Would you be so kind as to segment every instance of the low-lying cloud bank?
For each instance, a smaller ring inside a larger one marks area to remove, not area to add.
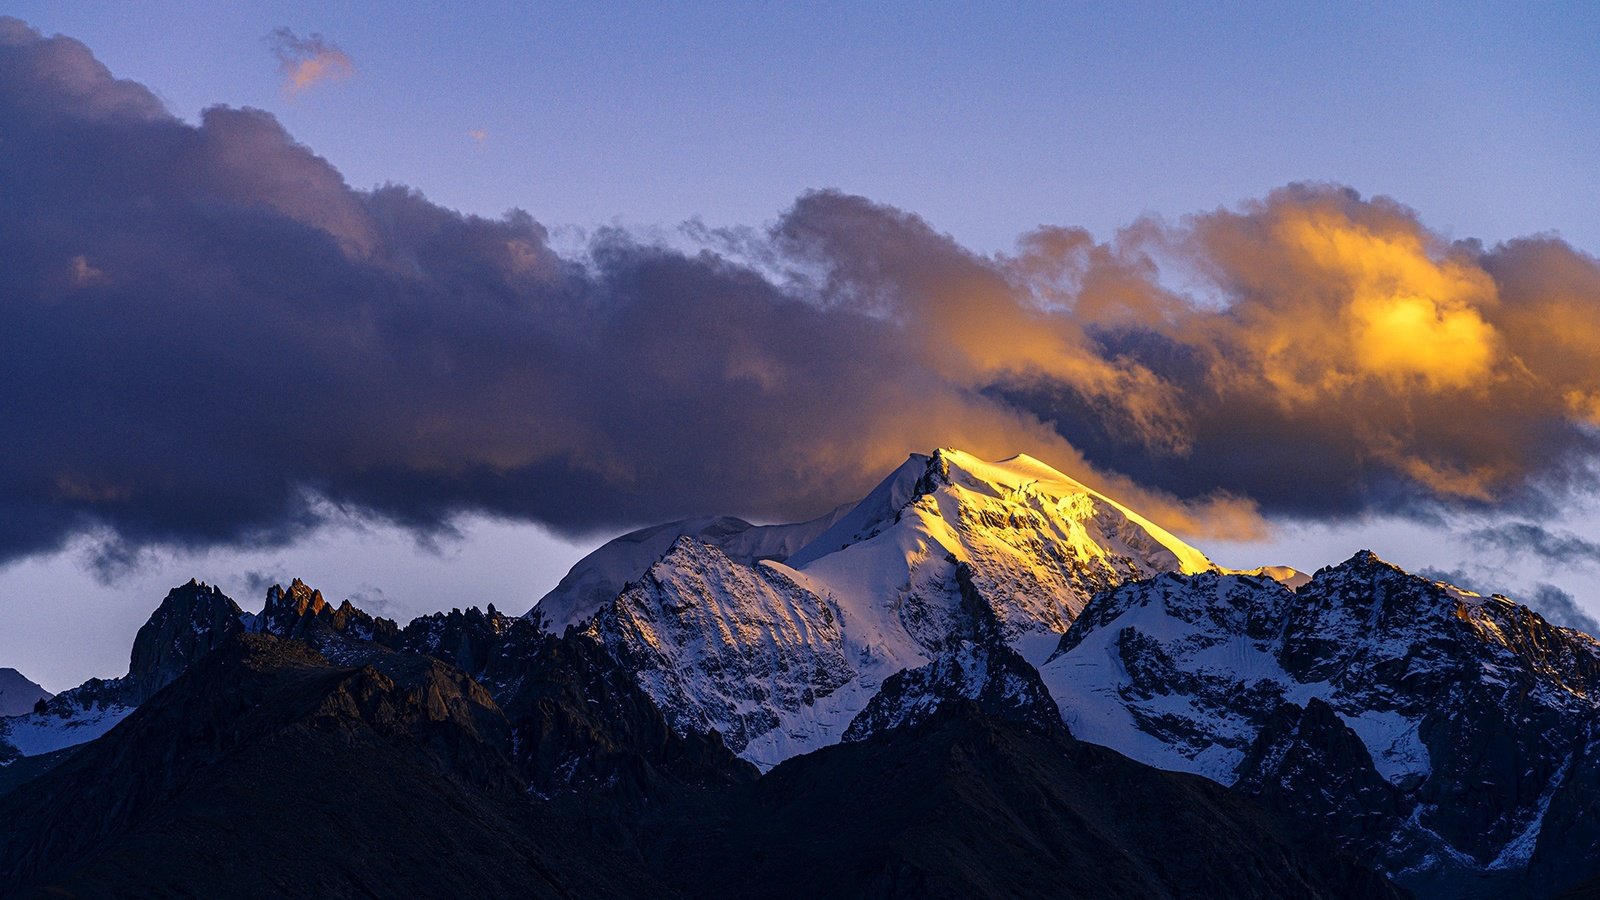
[[[144,86],[116,79],[79,43],[0,19],[0,407],[8,412],[0,454],[0,559],[48,550],[86,529],[112,529],[125,551],[145,545],[288,541],[319,522],[328,502],[430,532],[466,510],[540,522],[570,535],[714,510],[773,520],[810,516],[865,490],[911,450],[951,444],[996,457],[1026,451],[1071,471],[1190,535],[1250,535],[1265,514],[1325,518],[1378,509],[1424,515],[1452,506],[1538,510],[1590,481],[1600,414],[1600,262],[1549,236],[1489,247],[1443,239],[1400,204],[1329,185],[1292,185],[1261,200],[1172,222],[1142,219],[1103,243],[1079,228],[1046,227],[1023,236],[1011,256],[973,254],[913,214],[831,191],[804,195],[769,228],[700,235],[691,253],[616,230],[597,233],[580,259],[555,253],[535,219],[516,211],[496,221],[454,213],[399,185],[360,192],[262,110],[211,107],[196,127],[172,117]]]

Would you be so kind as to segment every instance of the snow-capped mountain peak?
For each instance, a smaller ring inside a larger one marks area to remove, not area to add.
[[[955,596],[954,563],[970,565],[977,593],[995,615],[1008,641],[1063,633],[1091,596],[1101,589],[1161,571],[1199,572],[1216,568],[1202,553],[1112,500],[1026,455],[991,464],[959,450],[941,449],[930,456],[913,455],[854,510],[786,562],[817,588],[849,606],[892,604],[924,608],[936,620]],[[939,652],[950,630],[944,623],[918,616],[900,621],[922,651]],[[1026,656],[1037,656],[1035,645],[1050,649],[1054,642],[1046,638],[1021,648]]]
[[[636,673],[640,682],[679,727],[721,731],[731,747],[762,767],[838,740],[889,675],[926,665],[980,631],[979,623],[1032,662],[1042,661],[1096,591],[1164,571],[1193,572],[1216,570],[1204,555],[1120,504],[1029,456],[989,463],[959,450],[941,449],[929,455],[913,454],[864,498],[784,559],[739,560],[716,539],[679,535],[594,616],[587,629]],[[622,558],[615,547],[603,551],[611,562]]]
[[[1487,872],[1524,865],[1538,838],[1543,812],[1600,709],[1600,645],[1587,635],[1551,625],[1527,608],[1499,595],[1487,597],[1413,575],[1364,550],[1339,565],[1323,568],[1295,592],[1265,577],[1221,574],[1164,575],[1097,595],[1041,671],[1073,734],[1161,768],[1194,772],[1290,806],[1297,816],[1329,823],[1348,851],[1377,860],[1388,873],[1409,878],[1485,877]]]

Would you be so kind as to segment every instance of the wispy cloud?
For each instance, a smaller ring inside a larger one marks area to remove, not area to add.
[[[1512,599],[1529,607],[1554,624],[1582,631],[1592,636],[1600,635],[1600,625],[1591,613],[1582,606],[1572,594],[1549,582],[1536,582],[1531,589],[1520,591],[1490,585],[1503,582],[1508,573],[1473,563],[1464,563],[1455,569],[1425,567],[1416,573],[1432,580],[1444,582],[1485,596],[1497,593],[1510,595]]]
[[[1548,562],[1567,567],[1578,566],[1600,566],[1600,544],[1567,531],[1550,529],[1532,522],[1509,522],[1470,531],[1467,536],[1469,541],[1480,548],[1498,551],[1509,556],[1538,556]]]
[[[353,76],[356,71],[353,61],[340,47],[326,41],[320,34],[313,33],[301,38],[286,26],[272,30],[266,39],[279,64],[279,70],[283,77],[283,88],[286,93],[298,94],[320,83],[345,80]]]
[[[1582,631],[1592,636],[1600,635],[1600,625],[1590,613],[1579,605],[1573,595],[1551,584],[1539,583],[1525,599],[1527,605],[1553,623]]]
[[[468,137],[478,143],[483,143],[489,138],[489,132],[484,129],[472,129],[467,132]]]

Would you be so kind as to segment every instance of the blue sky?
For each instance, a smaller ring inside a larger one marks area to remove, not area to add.
[[[697,216],[713,224],[754,225],[770,220],[803,190],[832,186],[911,210],[978,250],[1008,249],[1017,234],[1042,223],[1081,223],[1102,237],[1146,211],[1176,217],[1253,197],[1293,180],[1335,181],[1412,205],[1438,230],[1489,241],[1554,229],[1582,248],[1600,247],[1600,221],[1592,214],[1595,150],[1600,143],[1600,9],[1592,4],[501,4],[65,3],[12,3],[12,12],[43,30],[77,36],[118,74],[148,84],[185,118],[217,103],[267,108],[359,188],[391,181],[412,185],[443,205],[491,216],[518,205],[549,226],[667,225]],[[357,77],[286,98],[263,38],[277,26],[322,35],[353,58]]]
[[[910,211],[979,253],[1011,250],[1018,235],[1042,224],[1082,225],[1102,240],[1147,213],[1174,221],[1257,197],[1292,181],[1331,181],[1408,204],[1437,233],[1488,242],[1552,231],[1587,253],[1600,253],[1600,6],[1593,4],[802,4],[469,4],[99,3],[22,3],[6,9],[41,30],[81,39],[116,75],[146,84],[185,120],[214,104],[265,108],[359,189],[399,182],[450,208],[491,217],[521,207],[571,247],[606,224],[669,234],[690,218],[715,226],[760,226],[776,219],[805,190],[833,187]],[[0,631],[0,665],[13,665],[57,691],[88,675],[120,673],[132,632],[164,590],[193,576],[220,582],[250,609],[260,602],[248,573],[303,577],[335,596],[364,595],[397,617],[484,601],[524,610],[596,539],[557,538],[539,527],[471,518],[459,539],[429,549],[389,526],[352,523],[270,551],[167,550],[111,585],[93,580],[76,549],[0,567],[0,606],[14,627]],[[1409,566],[1457,567],[1475,552],[1426,523],[1354,520],[1283,524],[1270,541],[1214,545],[1224,563],[1288,562],[1310,569],[1368,545]],[[320,35],[352,60],[354,76],[287,92],[267,39],[275,28]],[[1553,580],[1600,610],[1582,591],[1593,572],[1550,573],[1504,561],[1506,588]],[[1571,531],[1600,537],[1591,508],[1579,501],[1562,512]],[[67,660],[58,647],[70,638],[86,649]]]

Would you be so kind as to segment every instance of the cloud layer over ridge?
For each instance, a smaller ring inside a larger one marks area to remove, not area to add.
[[[1142,218],[1103,243],[1079,228],[1041,227],[1003,258],[972,253],[913,214],[833,191],[807,193],[767,228],[692,234],[699,250],[665,246],[617,229],[597,232],[580,258],[557,253],[534,218],[515,211],[496,221],[454,213],[399,185],[361,192],[261,110],[211,107],[195,127],[172,117],[144,86],[114,79],[79,42],[0,23],[0,406],[11,413],[0,451],[0,559],[51,549],[83,529],[110,528],[126,545],[287,540],[318,521],[324,500],[429,531],[465,510],[508,516],[574,534],[712,511],[777,520],[812,515],[862,492],[910,451],[951,444],[994,457],[1025,451],[1081,476],[1179,531],[1239,535],[1260,527],[1259,513],[1320,518],[1380,509],[1422,514],[1446,506],[1534,509],[1589,481],[1600,414],[1600,262],[1550,236],[1489,247],[1443,239],[1400,204],[1331,185],[1292,185],[1259,200],[1170,222]]]

